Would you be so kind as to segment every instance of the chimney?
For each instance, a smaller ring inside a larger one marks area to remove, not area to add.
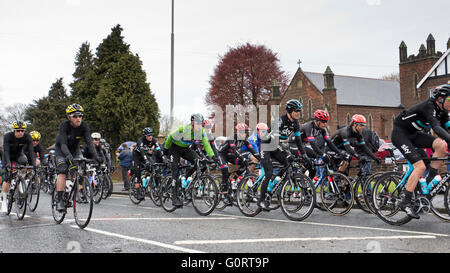
[[[324,89],[335,89],[334,84],[334,74],[330,68],[328,65],[324,74]]]
[[[435,53],[435,40],[433,36],[431,35],[433,34],[429,34],[428,38],[427,39],[427,55],[434,55]]]
[[[403,62],[407,60],[407,47],[404,41],[402,41],[399,47],[400,62]]]
[[[417,55],[421,57],[426,56],[427,51],[424,45],[425,44],[422,44],[419,50],[419,55]]]

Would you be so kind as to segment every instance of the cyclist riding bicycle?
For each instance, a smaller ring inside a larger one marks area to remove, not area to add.
[[[270,203],[266,198],[267,189],[269,182],[272,178],[273,170],[272,159],[274,159],[282,164],[286,166],[294,159],[292,154],[289,152],[288,141],[291,134],[294,134],[294,139],[298,149],[298,154],[303,160],[305,164],[309,166],[312,165],[310,159],[305,152],[301,137],[300,126],[299,121],[302,104],[297,99],[292,99],[286,102],[286,109],[287,113],[279,118],[279,144],[274,141],[276,137],[272,132],[268,137],[264,136],[262,141],[261,164],[265,174],[261,184],[261,192],[260,199],[257,204],[264,210],[269,210]]]
[[[350,125],[344,127],[339,129],[331,138],[336,147],[348,153],[353,157],[360,159],[360,155],[351,147],[359,147],[357,148],[364,150],[366,155],[367,155],[374,160],[379,164],[381,163],[381,159],[380,159],[373,154],[367,146],[362,135],[362,132],[367,123],[364,115],[356,114],[352,116]],[[352,158],[350,156],[347,160],[343,160],[339,169],[340,172],[348,175],[348,167],[350,163]]]
[[[36,157],[36,166],[41,166],[41,164],[44,165],[45,157],[44,158],[45,153],[44,149],[40,143],[41,135],[39,132],[35,131],[31,131],[30,133],[32,140],[33,149]],[[31,155],[27,152],[29,148],[25,148],[25,155],[27,156],[28,160],[28,164],[31,165]]]
[[[140,171],[144,168],[150,166],[153,156],[155,161],[159,163],[163,163],[163,157],[160,146],[156,139],[153,136],[153,129],[149,127],[145,127],[142,132],[143,136],[138,140],[136,146],[133,150],[132,155],[131,171],[134,176],[139,178],[141,174]],[[137,190],[137,199],[143,200],[145,195],[143,190]],[[137,183],[134,185],[136,189],[140,189],[140,185],[141,184]]]
[[[100,142],[101,134],[97,132],[91,133],[92,143],[94,146],[97,154],[100,160],[99,162],[100,164],[105,163],[106,159],[105,160],[104,154],[101,147]],[[92,154],[89,149],[89,145],[84,145],[82,151],[81,151],[83,156],[88,159],[94,159]]]
[[[62,213],[66,211],[65,203],[63,199],[66,183],[66,177],[71,166],[72,168],[74,158],[78,158],[82,156],[80,149],[79,141],[83,138],[94,160],[98,163],[101,161],[93,144],[89,125],[85,122],[82,121],[84,110],[82,106],[78,104],[71,104],[66,109],[67,120],[62,122],[59,126],[59,131],[56,138],[55,149],[55,158],[57,173],[58,174],[56,186],[56,196],[55,198],[57,211]]]
[[[398,148],[407,160],[411,163],[414,168],[407,181],[405,189],[401,195],[401,200],[398,205],[400,209],[406,212],[408,216],[418,219],[420,218],[413,208],[413,193],[417,185],[419,179],[423,174],[426,169],[422,156],[415,148],[433,148],[434,152],[433,157],[444,157],[447,153],[448,142],[450,144],[450,135],[448,131],[450,124],[448,113],[450,109],[450,84],[443,84],[434,89],[430,98],[403,111],[394,119],[394,126],[391,137],[393,145]],[[427,184],[439,173],[439,169],[443,162],[433,160],[430,164],[430,170],[427,179]],[[422,131],[427,128],[432,128],[439,139]]]
[[[101,138],[100,140],[100,144],[101,150],[103,153],[105,160],[105,164],[107,165],[108,171],[109,169],[112,173],[114,171],[114,167],[111,158],[110,146],[109,143],[107,143],[105,139]]]
[[[180,199],[178,193],[179,188],[181,188],[181,183],[179,169],[179,165],[181,157],[193,164],[195,160],[199,159],[199,155],[189,147],[197,140],[201,140],[207,154],[210,158],[214,158],[214,153],[212,149],[203,127],[204,118],[202,114],[197,113],[191,115],[190,123],[186,125],[181,125],[167,136],[164,146],[164,155],[170,156],[171,169],[172,173],[172,193],[175,197],[173,200],[173,206],[178,207],[182,207],[184,203]],[[195,170],[195,168],[190,168],[186,173],[186,177],[191,176]]]
[[[309,144],[311,148],[307,147],[305,149],[309,157],[314,158],[318,160],[322,159],[325,163],[329,163],[331,159],[326,152],[329,149],[336,153],[338,157],[342,159],[349,158],[348,154],[344,151],[338,149],[331,140],[326,127],[330,117],[327,111],[321,110],[319,109],[314,112],[314,120],[308,122],[302,125],[301,128],[302,138],[305,143]],[[312,167],[312,171],[309,176],[312,178],[314,177],[316,170]]]
[[[32,166],[36,169],[36,160],[33,148],[32,139],[29,133],[25,133],[27,126],[25,122],[21,121],[13,121],[12,126],[13,132],[9,132],[4,135],[3,142],[3,158],[2,160],[5,171],[5,180],[2,186],[2,200],[1,212],[6,214],[7,208],[7,199],[6,197],[10,187],[11,179],[9,176],[12,165],[27,165],[28,161],[27,157],[25,154],[26,151],[30,156],[30,161]],[[27,151],[23,150],[27,148]]]
[[[250,153],[258,160],[262,159],[261,158],[260,154],[256,152],[253,148],[251,144],[247,139],[248,135],[248,126],[244,123],[238,123],[235,128],[237,132],[231,137],[227,138],[219,150],[219,157],[221,161],[226,163],[224,165],[220,166],[222,173],[221,191],[224,195],[225,199],[224,200],[225,205],[231,205],[232,203],[231,197],[229,194],[228,184],[229,174],[227,163],[235,164],[240,166],[245,164],[248,160],[249,154]],[[243,151],[241,150],[243,147],[250,152]],[[236,175],[240,175],[242,173],[237,173]]]

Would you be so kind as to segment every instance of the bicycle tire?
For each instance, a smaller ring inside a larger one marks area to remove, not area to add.
[[[93,199],[95,204],[99,204],[102,199],[103,194],[103,190],[104,176],[102,175],[98,175],[97,174],[96,179],[92,179],[91,183],[91,187],[93,192]]]
[[[400,199],[400,193],[404,186],[397,188],[397,186],[400,182],[403,177],[396,172],[387,172],[382,175],[378,178],[372,191],[373,191],[372,197],[375,211],[375,214],[382,220],[386,223],[391,225],[398,226],[403,225],[407,223],[413,219],[401,211],[396,204],[396,201]]]
[[[138,199],[137,196],[137,192],[139,188],[137,188],[136,189],[135,184],[141,184],[138,182],[138,178],[134,175],[132,175],[130,180],[129,193],[129,197],[130,199],[133,204],[137,205],[143,201],[142,199]]]
[[[172,178],[171,176],[167,176],[163,181],[161,184],[160,197],[161,202],[161,206],[164,210],[168,212],[172,212],[176,210],[176,207],[172,205],[173,200],[172,191]]]
[[[210,214],[215,208],[217,204],[218,194],[218,189],[216,184],[214,178],[209,175],[202,175],[199,179],[195,179],[190,183],[194,183],[191,191],[192,201],[193,206],[197,213],[202,216],[206,216]],[[202,204],[206,205],[203,209]]]
[[[79,176],[74,186],[73,193],[73,210],[75,221],[79,228],[84,229],[89,223],[92,215],[94,202],[93,197],[93,191],[92,186],[87,177],[83,176]],[[86,207],[83,205],[87,203]],[[85,200],[82,199],[85,198]]]
[[[373,197],[372,199],[373,193],[373,189],[376,182],[379,177],[385,173],[386,172],[376,172],[370,176],[366,179],[366,183],[364,185],[363,191],[364,199],[365,203],[372,214],[376,214],[375,209],[373,203]],[[400,175],[402,174],[400,173],[396,172]]]
[[[17,182],[14,197],[15,195],[14,201],[15,209],[18,220],[22,220],[24,217],[26,212],[27,204],[27,185],[26,185],[24,180],[20,178]]]
[[[7,210],[6,215],[10,215],[14,201],[14,195],[15,189],[11,189],[11,187],[7,195]]]
[[[51,208],[52,214],[54,221],[58,224],[62,223],[65,217],[66,213],[67,212],[62,213],[57,211],[56,208],[56,192],[57,194],[56,188],[53,188],[53,190],[51,194]]]
[[[40,196],[40,184],[42,183],[38,183],[36,180],[36,176],[35,176],[30,180],[30,184],[28,186],[28,194],[27,203],[30,211],[33,212],[35,211],[38,205]]]
[[[354,201],[354,191],[350,179],[342,173],[334,172],[334,173],[325,178],[320,187],[320,194],[323,208],[325,208],[330,214],[338,216],[343,216],[347,214],[352,208]],[[331,183],[327,178],[331,177]],[[334,187],[337,186],[338,190]]]
[[[450,215],[450,186],[449,182],[447,182],[446,189],[444,195],[444,206],[446,210],[448,215]]]
[[[156,206],[160,207],[161,205],[160,195],[161,181],[157,181],[156,177],[155,176],[151,177],[153,178],[151,182],[147,184],[147,191],[149,196],[152,201]]]
[[[281,186],[281,209],[285,216],[289,219],[295,221],[302,221],[307,218],[311,215],[315,207],[316,195],[314,185],[311,179],[307,176],[298,172],[297,174],[294,174],[294,180],[286,179]],[[305,206],[306,210],[301,211]]]
[[[238,207],[242,214],[248,217],[253,217],[259,214],[262,210],[257,204],[259,199],[260,191],[260,182],[256,186],[255,183],[258,179],[258,175],[252,173],[248,174],[239,182],[237,192]],[[250,187],[249,184],[254,184]]]
[[[353,186],[354,193],[354,197],[356,205],[362,210],[367,213],[371,213],[371,211],[365,201],[364,196],[365,194],[364,189],[365,183],[366,185],[367,178],[361,178],[356,181]]]

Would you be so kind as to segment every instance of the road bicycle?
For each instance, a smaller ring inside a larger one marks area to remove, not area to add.
[[[151,163],[143,169],[140,173],[140,177],[136,177],[135,175],[132,175],[131,180],[131,185],[129,189],[129,197],[133,204],[138,204],[145,200],[145,196],[148,195],[152,201],[156,206],[161,206],[160,195],[160,186],[164,178],[163,169],[168,164],[164,163]],[[138,184],[138,187],[134,186]]]
[[[389,224],[399,226],[408,223],[412,218],[399,208],[398,204],[401,199],[400,195],[406,186],[406,183],[414,168],[410,162],[408,162],[409,170],[405,173],[393,172],[387,172],[380,176],[373,187],[372,198],[375,213],[380,219]],[[424,192],[419,182],[414,192],[415,196],[414,201],[414,209],[417,214],[431,213],[441,220],[446,222],[450,222],[450,211],[449,182],[450,173],[444,173],[441,181],[435,185],[428,186],[429,192]],[[425,161],[448,161],[448,157],[442,158],[421,158]]]
[[[87,174],[87,164],[93,161],[92,160],[83,158],[78,158],[73,160],[73,164],[69,167],[69,172],[66,178],[66,187],[63,196],[63,200],[66,208],[72,207],[76,224],[83,230],[89,223],[92,215],[94,202],[92,185],[89,181]],[[67,211],[61,212],[56,209],[56,196],[57,192],[55,188],[52,194],[51,205],[52,215],[56,223],[58,224],[62,223],[66,215]]]
[[[11,183],[9,191],[6,197],[7,199],[7,210],[6,215],[10,214],[14,205],[15,209],[15,212],[18,220],[22,220],[25,216],[27,205],[27,198],[28,190],[27,190],[29,182],[35,174],[29,171],[35,167],[29,166],[18,165],[10,167],[10,179]]]

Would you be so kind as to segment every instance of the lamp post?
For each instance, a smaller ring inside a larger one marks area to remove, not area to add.
[[[172,129],[174,118],[173,114],[174,102],[174,0],[172,0],[172,19],[171,38],[171,89],[170,94],[171,98],[170,105],[170,129]]]

